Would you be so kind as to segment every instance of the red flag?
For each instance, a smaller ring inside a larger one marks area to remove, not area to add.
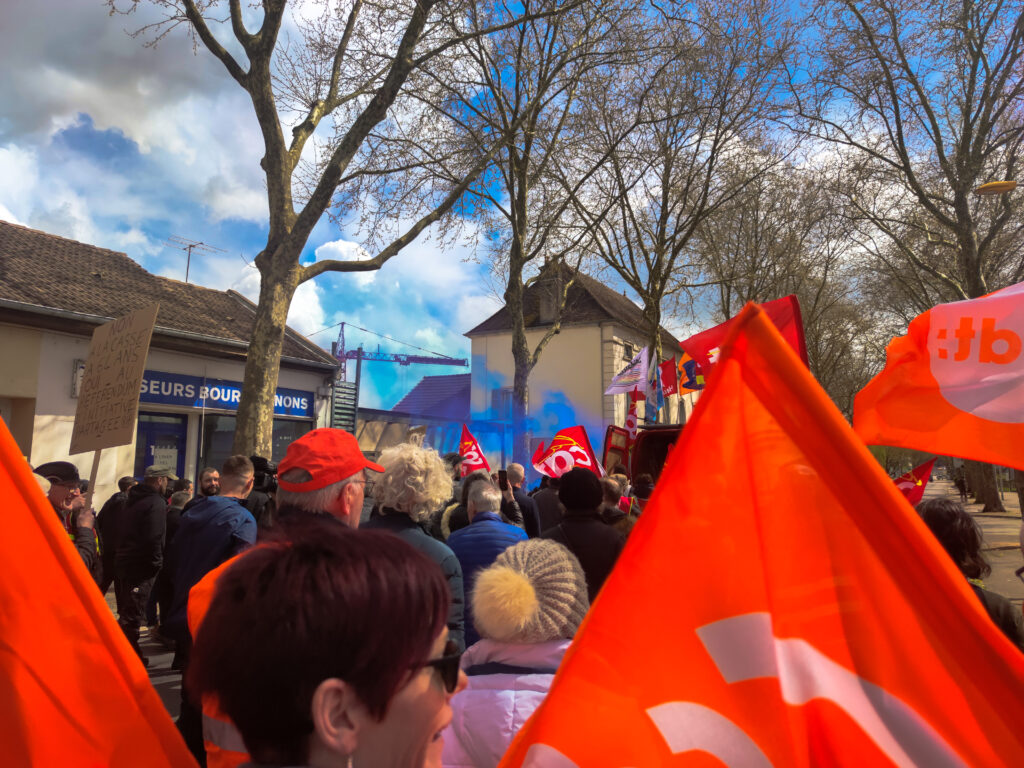
[[[1024,469],[1024,361],[1021,336],[1024,331],[1024,282],[979,299],[939,305],[916,317],[909,326],[906,336],[894,338],[887,347],[887,365],[854,399],[854,429],[866,443],[903,447],[961,457]]]
[[[1015,765],[1024,763],[1024,657],[993,623],[967,582],[763,312],[749,305],[738,317],[715,374],[672,453],[650,501],[562,663],[547,698],[518,735],[500,765],[597,768],[698,765],[765,766],[914,766]],[[625,636],[643,638],[638,647],[624,651]]]
[[[629,402],[625,427],[629,434],[629,445],[631,446],[636,438],[638,426],[637,404],[645,400],[645,395],[643,391],[638,388],[628,394]]]
[[[934,458],[898,478],[894,481],[896,486],[903,494],[912,506],[916,506],[922,498],[936,460]]]
[[[804,332],[798,299],[794,294],[764,303],[760,307],[805,364],[808,362]],[[680,344],[684,350],[696,363],[706,381],[718,358],[720,349],[736,320],[736,316],[719,325],[694,335]]]
[[[461,476],[464,477],[471,472],[482,469],[490,473],[490,467],[476,439],[470,432],[465,424],[463,424],[459,450],[459,454],[463,456],[463,461],[461,465]]]
[[[0,663],[0,741],[5,766],[192,766],[196,765],[140,663],[34,477],[4,423],[0,419],[0,508],[4,513],[4,532],[0,539],[0,623],[2,634]]]
[[[558,431],[546,452],[542,441],[533,455],[533,465],[537,471],[550,477],[558,477],[575,467],[582,467],[590,470],[600,477],[605,474],[595,455],[584,427],[574,426]]]
[[[667,396],[678,393],[678,388],[676,368],[676,362],[674,357],[660,363],[662,388],[664,396]]]

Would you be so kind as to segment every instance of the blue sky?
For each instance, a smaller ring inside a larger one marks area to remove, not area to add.
[[[4,3],[4,23],[0,28],[0,60],[4,73],[0,93],[0,218],[128,254],[151,272],[183,280],[186,254],[165,243],[172,234],[225,249],[225,254],[194,254],[189,280],[220,289],[234,288],[256,299],[259,277],[249,263],[266,240],[266,205],[259,163],[262,145],[249,102],[216,61],[202,50],[195,53],[182,30],[172,34],[153,50],[124,32],[145,20],[146,7],[129,19],[108,16],[102,0],[16,0]],[[426,234],[375,273],[327,274],[299,288],[288,322],[305,334],[344,321],[451,356],[469,358],[469,341],[462,335],[501,306],[483,265],[463,246],[440,248]],[[439,366],[401,367],[384,363],[365,363],[362,405],[388,409],[424,375],[458,373],[468,369]],[[323,219],[315,229],[302,260],[351,256],[359,244],[353,234]],[[401,353],[415,351],[349,328],[347,344]],[[327,349],[337,337],[337,327],[311,336]],[[60,18],[60,24],[40,23],[44,18]]]

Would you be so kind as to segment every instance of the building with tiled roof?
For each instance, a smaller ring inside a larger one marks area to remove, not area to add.
[[[468,420],[470,398],[471,374],[424,376],[394,407],[394,411],[417,416],[426,416],[460,422]]]
[[[528,346],[531,352],[556,319],[556,299],[565,283],[571,278],[560,320],[560,329],[543,350],[529,378],[528,419],[534,442],[547,441],[561,428],[580,424],[585,426],[595,450],[600,451],[608,425],[624,425],[628,406],[625,395],[604,396],[612,379],[650,339],[651,329],[638,304],[593,277],[564,268],[549,270],[524,290],[523,307]],[[511,426],[514,363],[512,355],[512,320],[507,308],[503,307],[465,334],[472,342],[471,419],[475,422],[505,423]],[[677,339],[664,328],[660,329],[663,358],[679,357],[682,351]],[[502,445],[483,445],[492,457],[511,450],[509,429]],[[671,397],[663,418],[673,421],[679,420],[679,399]]]
[[[245,358],[255,318],[255,305],[236,291],[221,291],[153,275],[125,254],[0,221],[0,353],[5,363],[0,369],[0,414],[32,465],[51,460],[71,460],[86,477],[91,466],[91,455],[68,456],[76,403],[76,389],[95,327],[158,301],[159,310],[147,357],[135,443],[103,451],[97,493],[112,492],[117,477],[138,474],[148,463],[171,463],[182,477],[195,477],[198,466],[217,465],[230,453]],[[288,328],[283,348],[274,426],[274,453],[278,455],[293,437],[326,422],[330,389],[338,364],[330,354],[295,331]]]

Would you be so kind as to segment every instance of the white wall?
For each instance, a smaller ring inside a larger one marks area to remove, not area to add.
[[[534,437],[550,438],[559,429],[577,424],[585,425],[595,451],[601,452],[605,430],[609,424],[624,425],[628,405],[626,395],[604,396],[604,392],[614,375],[632,359],[633,350],[627,351],[627,343],[639,347],[647,341],[642,334],[618,324],[609,322],[598,325],[565,327],[549,341],[529,379],[529,416],[534,422]],[[513,386],[514,372],[510,332],[503,332],[472,337],[471,400],[471,416],[475,419],[491,419],[492,390]],[[476,435],[481,441],[492,467],[500,463],[500,446],[489,441],[482,435]],[[662,418],[675,423],[681,416],[678,397],[670,396]],[[529,349],[533,350],[544,330],[531,330],[526,332]],[[665,349],[666,354],[678,354],[678,350]]]

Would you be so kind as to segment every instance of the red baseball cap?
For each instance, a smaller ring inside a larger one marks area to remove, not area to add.
[[[368,469],[378,472],[385,472],[383,467],[366,459],[359,447],[356,438],[344,430],[332,428],[319,428],[311,431],[291,443],[278,467],[278,484],[281,489],[292,492],[305,492],[318,490],[352,476],[361,470]],[[312,475],[312,479],[299,483],[286,482],[281,476],[294,468],[301,468]]]

